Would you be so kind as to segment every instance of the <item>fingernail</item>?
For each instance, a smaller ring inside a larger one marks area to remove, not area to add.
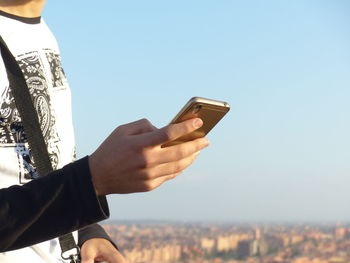
[[[196,118],[193,124],[196,129],[197,129],[201,127],[202,127],[203,123],[203,122],[200,118]]]
[[[207,138],[203,138],[202,143],[202,145],[207,146],[209,145],[209,140]]]

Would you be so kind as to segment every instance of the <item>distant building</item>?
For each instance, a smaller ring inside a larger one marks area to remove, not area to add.
[[[250,256],[263,256],[267,255],[269,251],[269,247],[268,244],[265,239],[261,239],[259,240],[255,240],[250,243]]]
[[[258,256],[259,254],[259,240],[255,240],[251,242],[250,247],[250,255],[253,256]]]
[[[280,250],[283,249],[284,245],[284,241],[283,238],[281,238],[271,235],[266,235],[264,239],[265,242],[268,247],[268,250],[267,248],[265,249],[269,251],[268,252],[275,252]],[[263,255],[265,255],[267,254],[267,251],[263,251],[265,252],[261,254]]]
[[[341,240],[345,238],[347,231],[347,229],[338,227],[338,228],[335,229],[335,236],[336,240]]]
[[[237,250],[237,255],[239,259],[245,258],[251,255],[251,246],[252,242],[250,241],[241,241],[238,243]]]
[[[256,240],[260,240],[262,237],[261,231],[259,227],[256,227],[255,232],[255,238]]]
[[[213,251],[215,247],[215,243],[216,243],[214,239],[206,238],[202,238],[201,241],[201,248],[208,253],[212,252]]]
[[[269,242],[265,239],[261,239],[263,240],[259,240],[259,254],[257,255],[262,256],[264,256],[268,254],[271,248],[270,249],[270,245]]]

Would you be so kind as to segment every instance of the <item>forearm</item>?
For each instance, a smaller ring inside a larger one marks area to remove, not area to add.
[[[23,186],[14,186],[0,190],[0,251],[6,251],[16,249],[44,241],[78,229],[109,217],[109,213],[106,199],[97,197],[91,180],[87,157],[60,169],[49,175],[33,181]]]

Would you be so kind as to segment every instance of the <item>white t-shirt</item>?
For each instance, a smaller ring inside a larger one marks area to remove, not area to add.
[[[52,164],[55,170],[74,160],[75,156],[75,146],[71,112],[71,95],[64,72],[61,66],[61,60],[57,42],[42,18],[23,18],[7,14],[0,11],[0,34],[20,65],[26,79],[35,107],[37,111]],[[2,59],[0,56],[0,188],[16,184],[23,184],[38,176],[29,151],[20,117],[16,108],[7,77],[6,70]],[[58,262],[60,258],[60,251],[58,240],[54,239],[31,247],[4,253],[0,253],[0,262],[9,262],[13,263],[20,262]]]

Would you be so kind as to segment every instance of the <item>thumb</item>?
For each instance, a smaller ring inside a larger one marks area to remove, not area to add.
[[[203,121],[199,118],[195,118],[193,119],[187,120],[180,123],[172,124],[166,126],[153,132],[147,133],[142,136],[143,144],[146,146],[153,146],[163,144],[170,141],[174,140],[182,136],[190,133],[196,130],[202,126],[203,125]]]

